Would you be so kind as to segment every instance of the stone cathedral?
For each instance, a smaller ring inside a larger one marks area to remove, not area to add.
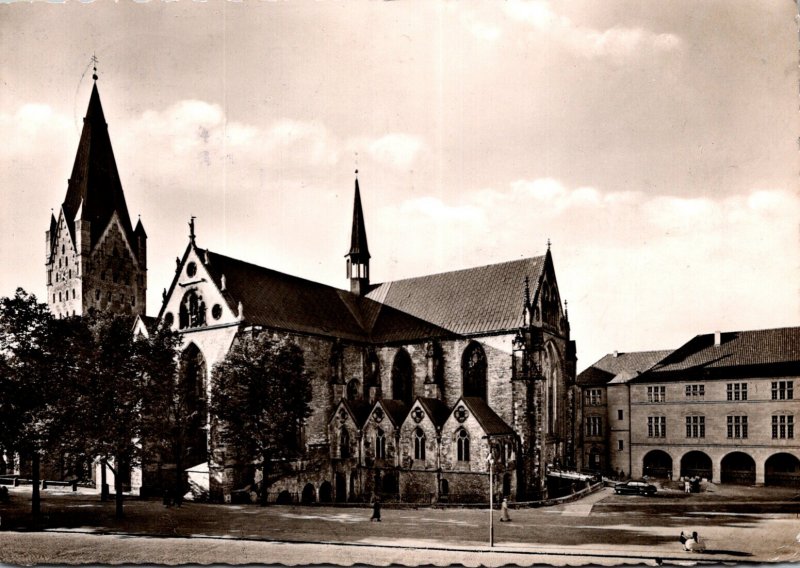
[[[187,451],[188,476],[214,499],[226,501],[254,483],[266,488],[271,501],[304,503],[360,501],[379,495],[386,501],[435,502],[486,501],[491,468],[494,494],[518,500],[537,499],[556,493],[558,480],[551,472],[574,466],[576,405],[575,388],[576,350],[558,288],[550,245],[542,256],[395,281],[373,282],[358,176],[355,181],[352,219],[341,219],[342,232],[350,231],[350,248],[344,258],[349,288],[339,289],[245,262],[199,245],[192,221],[187,247],[177,259],[173,280],[166,289],[156,318],[145,317],[146,237],[141,221],[132,228],[95,83],[64,205],[47,232],[47,298],[54,314],[80,314],[92,307],[137,316],[136,330],[144,334],[156,324],[177,329],[183,340],[180,369],[193,377],[198,408],[208,403],[211,370],[227,353],[239,334],[258,332],[289,337],[303,349],[306,366],[312,377],[313,399],[296,460],[274,464],[270,479],[258,480],[252,465],[233,460],[211,426],[202,424]],[[148,463],[137,476],[142,494],[154,494],[174,473],[175,463]]]
[[[548,471],[571,466],[574,452],[574,383],[576,358],[567,316],[560,300],[551,251],[537,257],[390,282],[372,283],[369,250],[359,182],[356,176],[350,247],[344,258],[350,290],[338,289],[239,260],[199,246],[192,222],[188,245],[176,262],[175,277],[166,291],[155,325],[167,325],[179,331],[183,339],[182,370],[203,381],[206,387],[197,390],[207,397],[210,371],[227,353],[238,334],[254,331],[291,337],[304,351],[306,366],[313,378],[312,412],[305,424],[301,456],[293,463],[275,463],[274,476],[266,481],[270,499],[287,502],[318,502],[364,500],[378,494],[385,499],[422,502],[484,500],[488,493],[488,473],[491,466],[496,492],[517,499],[540,498],[555,488],[548,481]],[[203,446],[189,450],[203,462],[211,496],[221,499],[254,482],[252,467],[231,460],[212,428]]]

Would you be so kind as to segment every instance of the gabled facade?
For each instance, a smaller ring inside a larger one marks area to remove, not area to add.
[[[147,236],[140,220],[133,228],[128,212],[96,83],[94,83],[67,191],[57,219],[51,214],[50,227],[46,234],[46,252],[47,302],[52,312],[59,317],[85,314],[91,309],[126,315],[144,315],[147,281]]]
[[[184,359],[202,380],[207,397],[211,368],[224,358],[238,334],[265,333],[292,338],[301,348],[312,380],[311,412],[304,429],[304,456],[267,481],[269,495],[294,495],[297,502],[365,500],[378,493],[389,499],[414,500],[445,499],[450,486],[465,498],[480,499],[488,494],[488,468],[480,461],[497,433],[484,440],[478,421],[470,440],[471,466],[457,463],[455,428],[444,437],[447,420],[457,406],[471,407],[498,429],[514,459],[499,466],[498,490],[518,499],[545,496],[548,464],[571,465],[573,447],[575,349],[559,296],[550,249],[543,256],[416,278],[373,284],[370,279],[368,249],[360,189],[356,180],[350,247],[346,259],[349,292],[251,264],[199,247],[191,225],[188,247],[176,261],[175,278],[166,293],[157,321],[180,332],[184,342]],[[221,498],[253,481],[253,467],[231,459],[212,427],[207,441],[211,496]]]
[[[794,428],[800,412],[800,402],[793,391],[800,382],[800,327],[698,335],[674,351],[653,353],[655,360],[639,373],[621,372],[606,383],[608,394],[608,420],[612,424],[617,412],[624,410],[628,418],[626,428],[631,443],[618,454],[630,464],[626,472],[635,477],[647,476],[666,479],[697,477],[717,483],[800,486],[800,444]],[[604,359],[594,366],[596,371],[580,373],[579,382],[584,384],[584,392],[598,386],[585,384],[584,379],[607,366]],[[610,453],[615,451],[615,435],[612,429],[606,440]],[[614,390],[621,394],[612,401]]]

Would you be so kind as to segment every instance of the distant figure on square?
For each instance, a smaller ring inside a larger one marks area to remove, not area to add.
[[[380,500],[377,496],[373,502],[373,510],[372,515],[370,521],[381,522],[381,507]]]
[[[503,498],[501,505],[501,515],[500,522],[510,522],[511,520],[509,515],[508,508],[507,498]]]

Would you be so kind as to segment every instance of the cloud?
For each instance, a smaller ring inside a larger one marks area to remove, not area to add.
[[[562,298],[569,299],[573,338],[577,340],[582,368],[614,349],[630,351],[676,347],[694,335],[719,329],[730,330],[792,325],[800,308],[796,285],[799,278],[797,220],[800,216],[800,196],[785,188],[754,189],[749,192],[712,198],[607,191],[594,187],[570,187],[555,178],[519,179],[503,187],[492,187],[446,199],[431,197],[409,199],[400,206],[382,208],[377,224],[382,245],[375,247],[375,263],[386,263],[384,256],[391,249],[389,264],[372,270],[376,275],[395,270],[391,277],[405,277],[542,254],[551,238]],[[764,293],[764,283],[769,282],[769,293]]]
[[[617,26],[603,30],[577,25],[569,18],[555,13],[545,0],[509,0],[503,3],[504,12],[512,20],[524,24],[539,33],[547,34],[551,40],[560,42],[578,54],[588,58],[609,56],[615,58],[623,58],[640,53],[644,50],[657,53],[674,51],[681,47],[682,41],[677,35],[666,33],[655,33],[639,27],[634,28]]]
[[[366,152],[366,156],[373,160],[378,164],[400,170],[406,170],[412,167],[425,144],[421,138],[410,134],[396,132],[377,137],[358,137],[349,139],[346,144],[348,150],[352,153],[358,152],[362,157]]]

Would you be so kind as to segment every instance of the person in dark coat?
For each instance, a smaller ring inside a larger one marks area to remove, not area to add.
[[[373,512],[370,521],[381,522],[381,507],[380,500],[377,496],[373,502]]]

